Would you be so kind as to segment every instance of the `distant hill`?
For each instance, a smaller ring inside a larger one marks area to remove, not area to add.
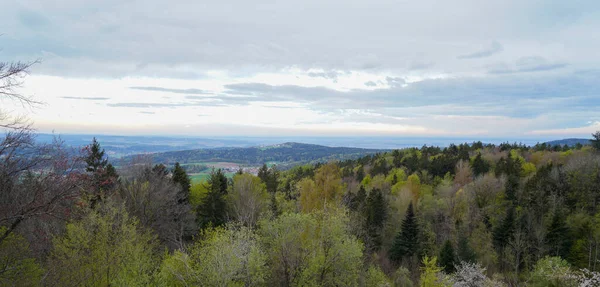
[[[583,145],[590,145],[590,141],[589,139],[575,138],[566,138],[568,139],[564,139],[551,141],[546,142],[547,145],[553,146],[558,145],[562,146],[566,144],[566,145],[570,146],[574,146],[578,143],[582,144]]]
[[[161,163],[169,165],[173,164],[177,162],[184,164],[207,162],[230,162],[251,165],[259,165],[265,163],[275,163],[281,166],[329,161],[336,160],[354,159],[367,155],[385,151],[386,150],[340,147],[330,147],[318,145],[289,142],[287,143],[264,146],[242,148],[236,147],[231,148],[199,149],[177,151],[161,152],[150,155],[155,163]],[[124,158],[125,162],[135,156],[128,156]]]

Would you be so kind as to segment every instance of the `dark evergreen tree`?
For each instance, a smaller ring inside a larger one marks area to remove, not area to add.
[[[354,211],[359,211],[364,209],[365,203],[367,197],[365,188],[361,185],[357,193],[351,197],[350,202],[350,209]]]
[[[394,174],[392,178],[391,186],[392,184],[392,186],[398,183],[398,181],[397,174]]]
[[[600,131],[596,131],[596,132],[592,134],[593,139],[591,140],[590,141],[592,146],[596,151],[600,151]]]
[[[105,168],[109,160],[104,157],[105,153],[104,149],[102,149],[98,141],[94,137],[91,145],[87,146],[86,149],[87,154],[85,158],[85,161],[87,165],[86,170],[87,172],[94,173],[101,170],[105,169]]]
[[[208,191],[202,202],[197,209],[199,225],[202,229],[208,226],[219,226],[226,223],[226,208],[227,206],[225,196],[227,193],[227,187],[228,181],[221,169],[214,170],[213,169],[208,180]]]
[[[509,175],[505,183],[505,191],[506,199],[512,201],[516,201],[520,183],[520,180],[518,176],[514,175]]]
[[[559,256],[565,259],[568,257],[571,246],[571,236],[570,231],[568,227],[565,222],[565,219],[559,211],[555,211],[553,216],[551,224],[548,228],[546,236],[545,241],[549,249],[549,256]]]
[[[266,184],[269,178],[269,171],[267,166],[266,163],[262,165],[263,166],[259,168],[257,175],[262,181],[262,182]]]
[[[490,164],[483,159],[481,153],[478,153],[476,157],[474,159],[472,165],[473,174],[476,176],[482,175],[487,173],[490,169]]]
[[[185,194],[184,198],[188,199],[187,198],[190,191],[191,185],[191,181],[185,170],[184,170],[178,162],[176,162],[172,173],[172,181],[176,184],[180,186],[182,190],[182,194],[186,193]]]
[[[366,229],[368,234],[369,240],[368,247],[372,250],[377,250],[381,247],[382,235],[382,229],[386,219],[387,219],[387,204],[384,196],[381,190],[377,189],[373,189],[369,194],[366,201],[365,215],[366,219]]]
[[[401,166],[402,162],[402,157],[400,152],[398,151],[400,150],[394,150],[392,153],[393,159],[393,163],[394,167],[399,168]]]
[[[413,209],[412,201],[408,206],[406,214],[401,226],[401,231],[397,235],[394,240],[393,244],[390,250],[389,255],[391,260],[398,263],[403,259],[415,255],[419,254],[419,229],[416,216]]]
[[[449,274],[455,272],[456,256],[454,250],[454,249],[450,240],[446,240],[446,241],[440,252],[439,259],[440,268],[441,266],[445,272]]]
[[[91,189],[88,194],[90,202],[90,206],[94,208],[98,202],[102,200],[107,194],[107,192],[113,190],[118,180],[118,175],[113,165],[109,163],[107,158],[105,158],[105,152],[100,145],[96,138],[93,138],[92,144],[88,145],[85,149],[86,153],[87,153],[84,159],[87,165],[86,170],[91,178]]]
[[[472,263],[476,263],[476,255],[472,248],[471,248],[470,244],[468,240],[468,237],[463,234],[462,233],[459,237],[458,244],[458,248],[457,252],[458,258],[461,261]]]
[[[510,207],[505,218],[503,220],[493,231],[493,243],[497,250],[502,251],[508,243],[512,238],[515,231],[515,214],[514,207]]]
[[[364,167],[361,165],[358,169],[357,173],[356,174],[356,178],[359,182],[363,180],[365,176]]]

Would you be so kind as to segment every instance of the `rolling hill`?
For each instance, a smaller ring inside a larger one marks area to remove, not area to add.
[[[310,144],[288,142],[286,143],[273,145],[241,148],[239,147],[207,149],[197,149],[154,153],[151,156],[154,163],[161,163],[169,165],[173,164],[177,162],[184,164],[207,162],[229,162],[250,165],[260,165],[264,163],[275,163],[281,166],[338,160],[353,159],[363,156],[384,151],[385,150],[341,147],[332,147]],[[126,161],[136,156],[129,156],[124,158]]]
[[[546,142],[547,145],[553,146],[557,145],[564,146],[562,145],[574,146],[578,143],[582,144],[583,145],[590,145],[590,141],[589,139],[577,138],[566,138],[568,139],[555,140]]]

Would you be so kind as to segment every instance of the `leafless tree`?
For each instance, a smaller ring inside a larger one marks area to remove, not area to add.
[[[140,159],[136,159],[127,165],[121,172],[121,182],[118,190],[119,198],[123,200],[128,213],[138,218],[142,226],[153,230],[162,242],[171,249],[183,249],[186,238],[193,234],[195,230],[195,217],[189,204],[181,201],[181,187],[173,182],[164,169],[152,168],[151,161]]]
[[[72,204],[83,187],[77,171],[77,165],[78,161],[62,148],[61,142],[56,141],[51,144],[37,144],[33,133],[27,129],[19,129],[8,132],[0,142],[0,225],[8,227],[0,237],[0,242],[24,223],[33,218],[48,220],[53,219],[64,219],[70,216]]]
[[[29,74],[29,69],[35,64],[40,61],[34,61],[32,62],[0,62],[0,99],[5,99],[18,101],[23,105],[28,105],[28,106],[40,104],[40,102],[29,96],[20,93],[16,90],[23,85],[24,78]],[[21,116],[12,117],[6,112],[0,111],[0,128],[9,129],[28,129],[30,126],[25,117]]]

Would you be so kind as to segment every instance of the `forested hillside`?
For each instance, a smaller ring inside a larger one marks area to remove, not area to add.
[[[290,142],[281,144],[258,147],[240,148],[196,149],[192,150],[176,151],[157,153],[151,155],[152,160],[156,163],[160,163],[171,165],[176,162],[183,163],[211,162],[222,161],[254,165],[261,165],[266,162],[275,162],[282,166],[321,161],[339,160],[352,159],[369,154],[379,152],[382,150],[341,147],[330,147],[318,145],[297,143]],[[135,157],[130,155],[126,160]]]
[[[515,144],[485,145],[480,142],[442,148],[426,146],[369,155],[357,159],[298,166],[286,171],[263,167],[256,176],[241,171],[229,180],[219,168],[213,171],[207,181],[193,184],[179,163],[172,169],[146,162],[133,161],[117,170],[107,160],[100,143],[94,141],[75,158],[63,153],[59,144],[39,146],[33,143],[33,133],[23,130],[7,134],[1,145],[0,258],[0,286],[49,286],[339,286],[598,286],[600,278],[599,250],[600,240],[600,133],[596,133],[592,145],[581,148],[540,146],[530,147]]]

